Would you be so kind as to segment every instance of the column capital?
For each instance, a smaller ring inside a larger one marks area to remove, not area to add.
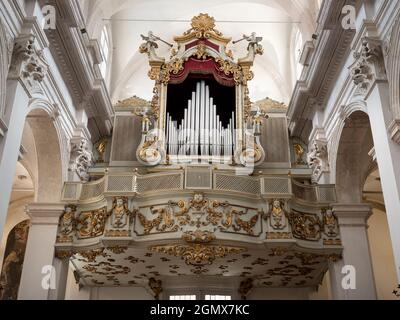
[[[339,226],[346,225],[362,226],[366,226],[367,221],[372,214],[372,206],[368,204],[359,203],[361,204],[333,204],[332,210],[336,217],[338,218]]]
[[[352,79],[357,89],[356,92],[367,97],[374,86],[375,83],[380,82],[387,82],[387,76],[382,48],[382,42],[380,39],[373,37],[365,37],[361,39],[361,44],[359,49],[353,52],[354,62],[349,68]]]
[[[60,217],[63,213],[65,209],[65,204],[38,203],[34,203],[26,206],[26,212],[30,219],[32,225],[58,225]]]

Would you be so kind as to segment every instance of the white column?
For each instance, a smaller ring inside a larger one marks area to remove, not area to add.
[[[377,297],[368,238],[367,231],[367,221],[372,213],[371,206],[364,204],[338,204],[333,206],[333,211],[337,218],[340,229],[340,233],[343,247],[343,256],[342,260],[330,263],[330,278],[333,298],[337,300],[375,300]],[[356,289],[343,289],[342,282],[346,274],[342,274],[343,266],[353,266],[355,269],[355,279]]]
[[[7,213],[16,169],[25,121],[29,100],[32,96],[32,92],[36,92],[46,73],[47,65],[42,55],[37,53],[42,49],[29,30],[26,30],[27,34],[19,36],[15,41],[15,46],[9,71],[7,85],[5,118],[8,128],[0,144],[0,235],[2,235]],[[0,259],[0,267],[2,264],[2,256]]]
[[[387,130],[390,119],[389,95],[387,83],[377,83],[366,99],[373,138],[376,156],[379,169],[387,216],[395,261],[398,280],[400,283],[400,160],[400,145],[396,144],[390,137]]]
[[[7,81],[7,92],[6,109],[10,110],[8,126],[8,129],[0,144],[0,182],[1,186],[0,199],[0,235],[2,234],[7,215],[9,203],[13,185],[20,149],[26,114],[26,110],[29,102],[29,97],[22,85],[17,81]],[[0,261],[0,265],[2,265],[2,261]]]
[[[67,282],[69,263],[69,257],[61,258],[59,258],[55,257],[53,261],[53,265],[55,269],[55,277],[56,285],[55,289],[53,289],[49,290],[49,300],[65,300]]]
[[[56,239],[59,219],[64,210],[64,205],[60,204],[33,204],[28,206],[27,213],[30,217],[31,223],[26,250],[20,286],[19,290],[18,299],[23,300],[46,300],[50,298],[50,288],[42,287],[42,281],[46,275],[42,273],[43,267],[48,266],[58,267],[53,265]],[[55,268],[56,272],[61,270],[63,268]]]

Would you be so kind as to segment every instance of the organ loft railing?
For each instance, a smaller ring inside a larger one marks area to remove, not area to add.
[[[201,14],[192,19],[191,28],[181,36],[175,37],[173,46],[149,32],[147,36],[141,36],[145,42],[140,46],[140,52],[147,54],[150,66],[149,77],[155,81],[154,94],[150,107],[137,108],[137,115],[142,116],[143,130],[142,140],[137,152],[138,160],[145,165],[150,166],[175,163],[221,163],[233,165],[255,165],[263,161],[265,154],[259,140],[261,118],[265,116],[251,104],[247,84],[254,76],[251,70],[256,55],[264,52],[259,42],[263,39],[253,34],[249,36],[244,35],[242,40],[246,40],[248,44],[246,57],[236,60],[227,48],[231,41],[216,30],[214,19],[206,14]],[[171,58],[167,59],[157,55],[159,41],[171,46]]]

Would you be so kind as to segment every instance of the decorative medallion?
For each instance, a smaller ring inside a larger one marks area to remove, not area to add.
[[[153,252],[162,253],[182,258],[187,265],[196,266],[200,266],[211,265],[215,259],[219,258],[223,258],[230,254],[239,254],[243,252],[247,251],[247,249],[238,247],[222,246],[209,246],[202,244],[193,244],[191,245],[163,245],[150,247],[149,250]]]

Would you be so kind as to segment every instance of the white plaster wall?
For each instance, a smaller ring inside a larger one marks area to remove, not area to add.
[[[122,287],[118,288],[110,287],[105,287],[103,288],[97,288],[97,294],[92,294],[92,300],[97,300],[95,299],[102,300],[154,300],[154,299],[145,288],[135,287]]]
[[[310,300],[330,300],[332,299],[331,292],[330,281],[329,272],[327,272],[322,282],[321,287],[320,285],[317,291],[311,291],[309,297]]]
[[[79,291],[79,286],[76,284],[75,279],[73,273],[73,269],[70,262],[70,264],[68,272],[67,283],[66,287],[65,300],[90,300],[90,296],[91,292],[90,288],[83,288]]]
[[[369,225],[368,232],[369,241],[372,258],[373,268],[376,285],[378,299],[383,300],[395,300],[396,297],[391,293],[397,286],[397,280],[393,252],[386,215],[384,212],[374,209],[373,213],[368,222]]]

